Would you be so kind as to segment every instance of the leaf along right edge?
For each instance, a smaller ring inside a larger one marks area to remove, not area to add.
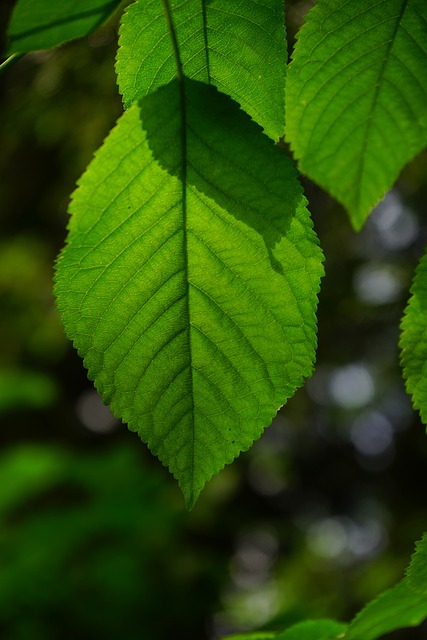
[[[406,163],[427,146],[427,2],[423,0],[384,0],[369,2],[319,0],[306,16],[306,23],[297,35],[297,42],[288,71],[286,91],[286,137],[303,173],[316,182],[345,206],[355,230],[360,229],[373,208],[391,187]]]
[[[410,291],[411,296],[405,310],[401,325],[400,347],[401,351],[401,363],[406,384],[407,392],[411,395],[414,408],[419,411],[423,423],[427,425],[427,252],[419,262]]]
[[[311,620],[300,622],[282,631],[273,634],[271,639],[278,640],[377,640],[387,633],[404,628],[417,626],[423,622],[427,617],[427,532],[417,544],[404,578],[393,587],[385,591],[362,608],[349,624],[342,623],[331,620]],[[251,634],[242,634],[223,639],[225,640],[251,640]],[[263,638],[262,632],[259,638]]]

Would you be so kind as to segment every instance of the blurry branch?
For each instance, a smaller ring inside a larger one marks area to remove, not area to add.
[[[0,64],[0,74],[6,71],[9,67],[13,65],[21,59],[25,54],[23,53],[15,53],[11,55],[5,60],[5,61]]]

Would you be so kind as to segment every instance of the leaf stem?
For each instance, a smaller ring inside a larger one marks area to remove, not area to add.
[[[170,5],[169,0],[162,0],[165,14],[172,43],[176,67],[176,72],[179,88],[180,104],[181,126],[182,170],[183,198],[184,222],[185,224],[186,198],[186,166],[187,144],[186,133],[187,121],[186,104],[185,81],[177,36],[173,21],[172,12]]]
[[[208,84],[211,84],[210,68],[209,51],[208,39],[207,24],[207,13],[205,0],[201,0],[202,7],[203,27],[203,31],[205,51],[206,64],[207,72]]]
[[[176,66],[176,71],[179,82],[183,82],[183,75],[182,64],[179,51],[179,47],[176,33],[175,28],[173,22],[172,13],[170,5],[169,0],[162,0],[166,18],[170,35],[172,42],[173,49]]]
[[[0,74],[4,72],[11,66],[20,60],[25,54],[23,53],[15,53],[11,55],[5,60],[5,61],[0,64]]]

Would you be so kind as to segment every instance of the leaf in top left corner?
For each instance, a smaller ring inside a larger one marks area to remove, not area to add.
[[[114,12],[120,4],[120,0],[76,0],[69,2],[54,0],[18,0],[14,8],[7,32],[8,44],[7,55],[45,49],[53,48],[68,41],[85,36],[102,26]]]

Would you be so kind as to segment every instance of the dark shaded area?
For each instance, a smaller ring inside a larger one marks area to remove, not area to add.
[[[302,204],[303,198],[302,190],[295,180],[296,173],[291,160],[264,135],[261,128],[243,111],[235,101],[212,86],[186,78],[183,88],[177,80],[151,94],[139,103],[141,122],[154,157],[164,169],[184,182],[186,189],[194,187],[244,224],[254,229],[264,240],[273,268],[283,274],[283,267],[274,256],[274,248],[287,233],[295,210]],[[184,122],[176,115],[180,113],[180,91],[184,92],[185,107]]]
[[[143,445],[108,413],[87,380],[82,363],[64,337],[51,294],[52,265],[65,237],[67,203],[76,181],[121,111],[113,69],[117,32],[110,28],[53,52],[29,54],[0,78],[0,216],[2,231],[0,243],[0,418],[2,423],[0,457],[0,637],[15,640],[146,638],[150,640],[208,640],[238,629],[275,628],[309,617],[350,618],[365,602],[400,579],[416,541],[427,528],[425,489],[426,434],[405,393],[398,362],[398,327],[415,265],[427,243],[427,231],[421,220],[427,198],[427,157],[423,155],[406,168],[397,186],[358,235],[352,231],[343,211],[312,183],[303,183],[327,262],[319,306],[319,344],[317,369],[312,379],[289,402],[257,444],[209,483],[191,515],[186,512],[176,482]],[[418,640],[426,636],[426,627],[391,633],[388,640]]]
[[[6,32],[7,26],[9,22],[13,7],[16,3],[15,0],[4,0],[0,5],[0,59],[2,59],[5,51],[7,43]]]

